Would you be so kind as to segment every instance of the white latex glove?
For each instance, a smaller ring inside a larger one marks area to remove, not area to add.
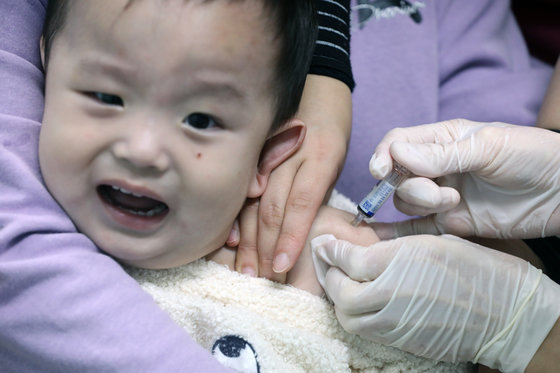
[[[351,333],[428,358],[453,362],[472,361],[507,372],[522,372],[560,315],[560,287],[539,270],[519,258],[477,245],[454,236],[440,236],[420,235],[379,242],[369,247],[356,246],[329,236],[319,236],[312,241],[316,271],[320,282],[335,305],[336,314],[342,326]]]
[[[454,120],[428,125],[396,129],[389,132],[378,146],[369,166],[372,175],[377,178],[385,177],[392,167],[392,158],[420,177],[411,178],[402,183],[395,196],[395,204],[398,209],[410,215],[419,215],[427,217],[389,225],[376,225],[376,232],[383,238],[422,233],[442,234],[449,233],[461,236],[473,235],[491,238],[532,238],[560,234],[560,135],[544,129],[496,123],[480,123],[463,120]]]

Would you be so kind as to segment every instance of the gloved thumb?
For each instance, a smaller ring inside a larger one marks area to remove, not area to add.
[[[356,281],[371,281],[375,279],[382,273],[392,260],[397,251],[392,249],[391,245],[381,242],[369,247],[358,246],[343,240],[337,240],[333,235],[324,235],[316,238],[311,241],[316,272],[321,283],[330,267],[338,267],[343,271],[351,278]]]

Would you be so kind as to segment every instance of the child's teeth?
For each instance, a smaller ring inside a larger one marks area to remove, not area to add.
[[[148,211],[141,211],[129,209],[124,209],[129,212],[139,216],[144,216],[151,217],[164,211],[165,207],[162,205],[154,208]]]
[[[119,191],[124,194],[129,195],[131,195],[135,197],[142,197],[144,196],[140,194],[134,193],[126,189],[115,186],[112,186],[113,189]]]

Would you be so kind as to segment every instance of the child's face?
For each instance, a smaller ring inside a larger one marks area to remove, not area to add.
[[[47,186],[81,231],[91,237],[103,250],[132,265],[153,268],[177,266],[198,259],[223,245],[236,215],[247,197],[256,197],[258,187],[255,179],[260,151],[270,129],[274,112],[272,83],[276,56],[274,34],[264,15],[260,1],[214,1],[204,4],[197,0],[137,1],[125,9],[127,0],[81,0],[73,3],[65,26],[54,42],[49,61],[46,88],[46,104],[40,140],[40,163]]]

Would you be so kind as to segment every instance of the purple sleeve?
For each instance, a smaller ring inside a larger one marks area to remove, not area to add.
[[[98,372],[102,371],[135,372],[178,372],[185,371],[214,372],[227,371],[208,352],[198,345],[158,307],[133,279],[128,276],[114,260],[98,251],[91,241],[77,232],[71,222],[46,191],[40,176],[37,157],[37,146],[43,103],[43,75],[40,69],[38,45],[47,0],[0,0],[0,370],[14,372]]]
[[[487,121],[498,121],[521,125],[535,125],[536,117],[552,72],[551,67],[531,57],[508,2],[504,1],[440,1],[438,5],[439,43],[440,119],[463,117],[472,120]]]

